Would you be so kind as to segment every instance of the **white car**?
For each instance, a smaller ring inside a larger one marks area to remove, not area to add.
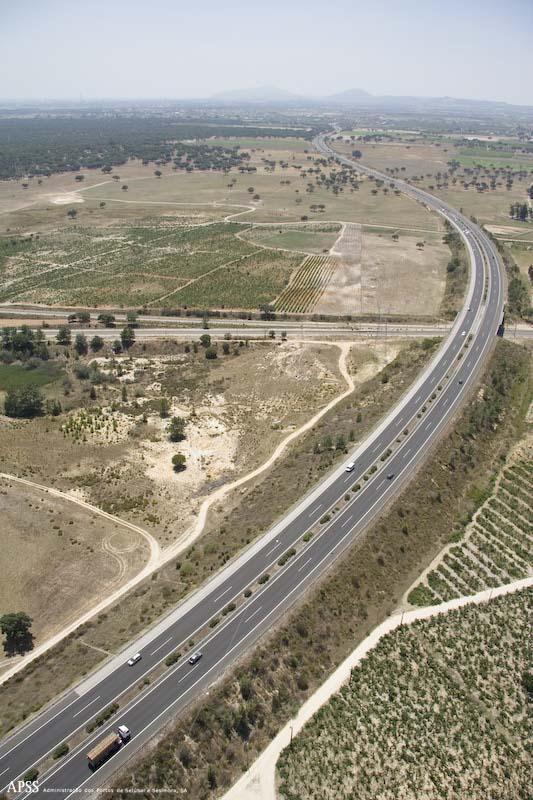
[[[195,652],[188,658],[189,664],[193,665],[197,663],[202,657],[202,653],[197,651],[198,652]]]
[[[466,336],[466,331],[462,331],[461,335],[462,337]]]
[[[349,473],[353,471],[355,467],[355,462],[350,462],[346,465],[345,470],[345,471]]]
[[[135,655],[130,658],[127,662],[128,666],[132,666],[139,662],[142,658],[141,653],[136,653]]]

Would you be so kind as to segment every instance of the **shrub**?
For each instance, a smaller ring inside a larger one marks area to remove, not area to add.
[[[65,755],[69,752],[69,747],[67,743],[63,742],[62,744],[58,745],[54,751],[53,752],[53,757],[54,759],[58,759]]]

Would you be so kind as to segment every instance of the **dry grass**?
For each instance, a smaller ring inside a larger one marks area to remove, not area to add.
[[[148,549],[145,540],[138,534],[66,500],[49,495],[45,492],[0,478],[0,489],[2,509],[2,546],[0,552],[0,570],[3,577],[0,587],[0,614],[22,610],[29,614],[34,621],[32,628],[36,644],[53,634],[93,605],[100,598],[116,588],[141,569],[148,557]]]

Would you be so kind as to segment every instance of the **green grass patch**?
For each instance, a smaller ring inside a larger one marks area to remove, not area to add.
[[[0,390],[6,391],[10,389],[15,389],[32,384],[39,386],[43,386],[51,383],[58,378],[61,373],[60,367],[52,363],[43,363],[43,365],[32,369],[20,364],[12,364],[10,365],[0,364]]]

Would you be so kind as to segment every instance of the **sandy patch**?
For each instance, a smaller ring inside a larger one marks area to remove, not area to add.
[[[75,203],[84,203],[85,201],[78,193],[71,194],[57,195],[50,197],[50,202],[56,205],[61,205]]]

